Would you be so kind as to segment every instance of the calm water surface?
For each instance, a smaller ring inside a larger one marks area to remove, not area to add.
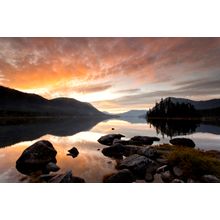
[[[115,119],[98,122],[94,121],[92,122],[88,121],[69,123],[71,121],[55,123],[50,124],[46,123],[26,125],[1,125],[0,128],[0,182],[35,182],[36,180],[28,176],[26,176],[18,172],[15,167],[16,161],[24,150],[29,146],[39,140],[49,140],[53,145],[57,151],[57,165],[62,169],[57,172],[64,172],[71,169],[74,175],[84,178],[86,182],[102,182],[103,176],[116,171],[115,169],[116,161],[102,155],[101,150],[104,146],[98,143],[97,140],[101,135],[112,133],[119,133],[124,134],[126,138],[130,138],[136,135],[140,135],[157,136],[161,138],[160,143],[168,143],[170,139],[163,130],[163,133],[157,128],[141,119],[128,118],[123,120]],[[206,150],[211,149],[220,150],[220,127],[213,125],[203,125],[199,124],[194,130],[189,132],[191,134],[179,135],[176,136],[183,136],[191,138],[195,142],[197,147]],[[68,150],[73,146],[77,147],[80,153],[75,159],[66,155]]]

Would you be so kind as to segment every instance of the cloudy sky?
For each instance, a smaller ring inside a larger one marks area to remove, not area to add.
[[[102,111],[117,112],[121,112],[133,109],[147,109],[153,106],[156,100],[160,100],[160,98],[169,96],[182,97],[198,100],[202,100],[214,98],[220,98],[220,38],[0,38],[0,84],[9,87],[28,92],[39,94],[49,99],[62,96],[75,98],[81,101],[89,102]]]

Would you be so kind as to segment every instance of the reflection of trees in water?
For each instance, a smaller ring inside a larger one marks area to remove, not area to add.
[[[156,119],[148,119],[148,123],[149,123],[155,127],[157,134],[160,134],[164,137],[166,134],[168,137],[172,137],[182,135],[191,134],[195,132],[197,128],[200,124],[200,121],[198,120],[168,120],[164,119],[160,120]]]

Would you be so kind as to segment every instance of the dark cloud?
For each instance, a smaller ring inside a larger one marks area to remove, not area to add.
[[[103,91],[108,89],[112,87],[112,85],[108,84],[96,84],[92,85],[86,85],[73,87],[72,90],[78,93],[82,93],[86,94],[87,93],[91,93]]]
[[[139,88],[135,89],[127,89],[114,91],[117,93],[136,93],[141,91],[141,89],[137,89]]]

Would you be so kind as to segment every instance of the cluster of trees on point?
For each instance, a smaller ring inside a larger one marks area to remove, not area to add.
[[[170,97],[165,99],[160,99],[162,100],[158,103],[156,103],[154,107],[147,112],[147,117],[150,118],[191,118],[200,117],[200,113],[194,108],[194,106],[189,103],[185,103],[173,102]]]

